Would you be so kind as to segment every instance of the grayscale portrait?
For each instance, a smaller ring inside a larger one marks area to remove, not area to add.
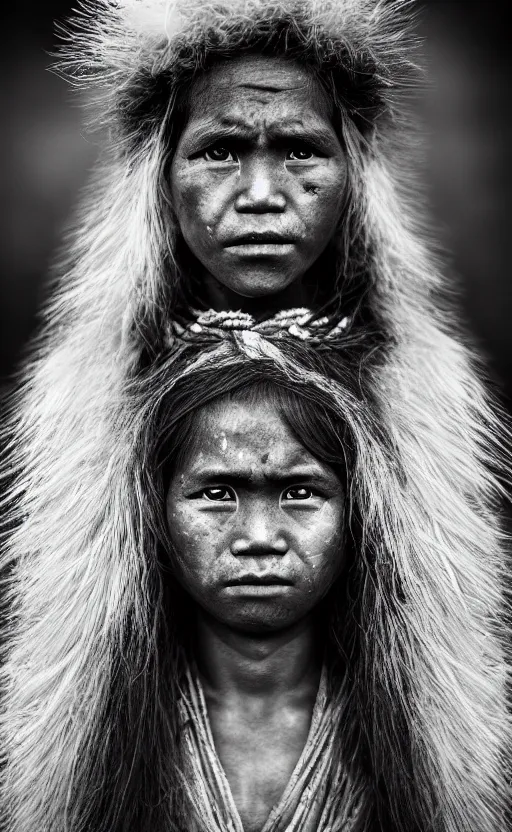
[[[7,399],[2,459],[2,617],[0,827],[7,832],[506,832],[509,822],[512,736],[509,709],[510,611],[507,594],[508,545],[503,520],[510,455],[508,421],[489,389],[480,355],[460,323],[457,297],[429,227],[416,169],[421,165],[420,103],[425,87],[414,5],[410,0],[87,0],[62,30],[56,70],[78,88],[97,136],[99,155],[62,244],[38,326]]]

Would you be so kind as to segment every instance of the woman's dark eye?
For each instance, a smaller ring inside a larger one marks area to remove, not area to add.
[[[210,487],[205,489],[201,493],[201,497],[209,501],[216,502],[236,502],[236,496],[233,490],[228,487]]]
[[[305,147],[297,147],[291,149],[287,151],[286,157],[287,161],[307,161],[313,158],[314,154],[312,150]]]
[[[290,488],[283,492],[283,500],[287,501],[302,500],[307,500],[313,498],[313,493],[312,489],[307,487],[300,486]]]
[[[221,162],[236,161],[233,153],[226,147],[220,145],[216,145],[209,148],[204,152],[204,156],[207,161]]]

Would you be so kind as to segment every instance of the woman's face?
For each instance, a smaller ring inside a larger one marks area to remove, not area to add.
[[[167,494],[167,519],[171,540],[178,559],[178,579],[200,607],[224,625],[241,631],[270,632],[291,626],[312,611],[329,589],[343,566],[343,494],[340,480],[330,467],[317,459],[298,442],[274,406],[264,401],[255,405],[221,401],[198,412],[192,449],[178,470],[173,474]]]
[[[181,231],[189,248],[202,265],[206,274],[237,294],[247,297],[258,297],[278,293],[305,274],[322,253],[332,238],[341,215],[345,196],[347,173],[346,157],[331,123],[330,107],[326,94],[308,71],[297,64],[277,58],[244,57],[217,65],[202,76],[193,86],[189,103],[189,117],[178,143],[171,170],[172,201]]]

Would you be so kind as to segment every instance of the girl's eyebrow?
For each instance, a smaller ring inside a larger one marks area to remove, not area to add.
[[[204,468],[191,471],[188,479],[195,482],[199,482],[202,484],[209,484],[221,481],[235,483],[245,483],[250,481],[253,474],[251,468],[235,470],[219,467],[213,467],[211,468]]]
[[[306,480],[311,483],[324,483],[331,480],[335,475],[325,470],[311,466],[312,467],[304,467],[293,469],[283,472],[278,471],[269,473],[264,475],[266,480],[277,484],[300,480]]]
[[[255,478],[253,468],[241,468],[237,470],[229,469],[219,466],[194,470],[190,471],[189,481],[207,485],[221,481],[227,484],[252,484]],[[335,474],[314,465],[293,467],[284,471],[280,470],[265,472],[263,476],[266,481],[278,484],[299,480],[306,480],[312,483],[325,483],[337,478]]]

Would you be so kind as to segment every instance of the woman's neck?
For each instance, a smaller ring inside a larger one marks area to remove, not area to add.
[[[273,315],[282,310],[305,307],[309,308],[311,304],[311,296],[305,281],[300,279],[295,281],[282,291],[272,295],[266,295],[262,297],[248,297],[241,295],[226,287],[210,275],[206,274],[203,279],[204,297],[206,304],[217,311],[227,310],[232,311],[240,311],[250,314],[257,320],[262,320]]]

